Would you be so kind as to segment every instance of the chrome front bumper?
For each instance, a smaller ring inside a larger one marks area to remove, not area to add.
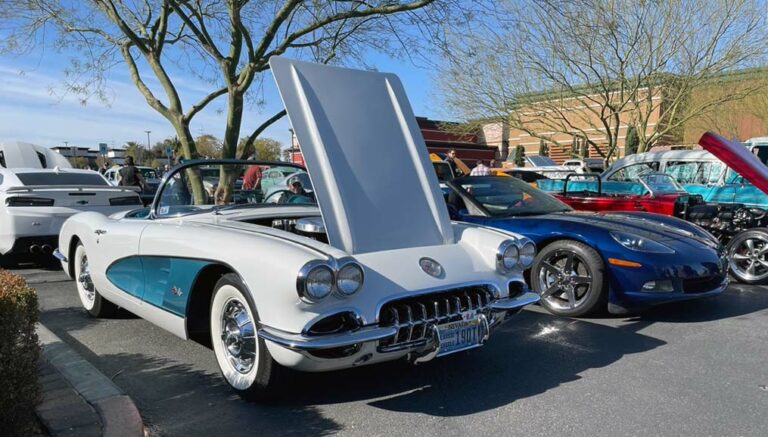
[[[357,330],[334,334],[311,336],[300,334],[287,333],[270,327],[262,326],[258,331],[258,336],[265,340],[294,351],[303,351],[308,352],[329,349],[342,348],[358,344],[371,343],[391,338],[398,333],[398,326],[374,326],[364,327]],[[525,306],[539,301],[539,294],[527,292],[514,298],[504,298],[491,301],[489,307],[491,311],[500,312],[517,311]],[[426,344],[421,344],[422,349]]]

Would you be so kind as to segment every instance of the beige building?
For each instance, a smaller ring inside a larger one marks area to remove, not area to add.
[[[608,145],[606,130],[597,113],[601,110],[600,95],[575,97],[561,97],[533,102],[522,112],[513,115],[514,123],[493,122],[482,125],[482,136],[487,145],[497,148],[499,156],[504,159],[519,145],[523,146],[527,156],[538,155],[542,141],[547,144],[550,157],[558,163],[571,158],[579,157],[586,137],[595,144],[587,148],[587,157],[600,157],[594,145],[605,153]],[[630,113],[624,113],[619,118],[617,132],[615,123],[611,128],[612,132],[617,133],[616,142],[618,150],[614,157],[624,156],[624,148],[628,129],[632,122]],[[658,95],[652,98],[655,108],[648,118],[647,133],[651,133],[658,122],[660,111],[659,101],[662,97]],[[525,126],[525,129],[516,128],[510,124]],[[549,138],[544,141],[541,137]]]

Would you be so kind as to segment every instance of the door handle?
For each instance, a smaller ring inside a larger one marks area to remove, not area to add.
[[[634,206],[636,210],[643,211],[645,211],[645,207],[639,202],[635,202]]]
[[[102,235],[107,233],[107,231],[102,229],[97,229],[93,232],[97,235]]]

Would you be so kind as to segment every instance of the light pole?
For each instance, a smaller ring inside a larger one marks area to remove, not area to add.
[[[150,130],[146,130],[148,131],[145,131],[147,135],[147,149],[149,150],[151,149],[150,142],[150,135],[151,131]]]

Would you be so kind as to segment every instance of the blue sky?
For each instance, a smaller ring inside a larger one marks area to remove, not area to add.
[[[67,63],[68,53],[57,54],[36,52],[21,56],[0,55],[0,124],[0,141],[25,141],[50,147],[63,145],[66,140],[70,145],[98,147],[98,143],[105,142],[111,146],[120,147],[127,141],[146,142],[146,130],[150,130],[152,143],[175,134],[166,120],[149,107],[128,76],[124,66],[118,66],[110,74],[108,82],[109,104],[105,105],[95,98],[82,106],[77,96],[63,94],[62,80]],[[367,59],[376,69],[395,73],[401,78],[416,115],[437,118],[446,116],[439,108],[431,70],[402,59],[392,59],[373,53]],[[282,108],[271,77],[265,83],[265,106],[248,108],[240,136],[245,136],[263,121]],[[225,119],[221,113],[225,101],[222,97],[197,115],[192,124],[193,135],[208,133],[222,138]],[[179,75],[175,80],[180,91],[185,107],[204,95],[210,87],[190,75]],[[264,135],[281,141],[285,147],[290,144],[289,123],[286,117],[268,128]],[[145,76],[152,87],[151,73]]]

